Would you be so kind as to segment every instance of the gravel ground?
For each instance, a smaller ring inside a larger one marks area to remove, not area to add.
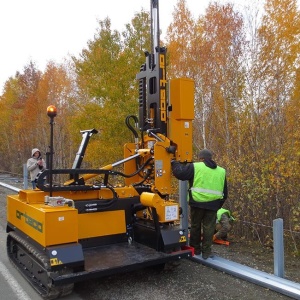
[[[288,297],[267,289],[205,266],[193,261],[184,259],[176,269],[167,271],[167,270],[160,272],[152,268],[149,268],[138,271],[77,283],[75,285],[74,292],[86,300],[125,300],[130,299],[134,300],[145,299],[163,300],[200,299],[204,300],[241,299],[249,300],[256,299],[272,300],[287,299],[292,299]],[[272,249],[263,247],[255,242],[242,241],[236,238],[230,238],[231,246],[213,245],[213,251],[216,255],[271,274],[273,273],[273,256]],[[285,261],[285,278],[300,283],[300,259],[286,254]],[[0,186],[0,214],[1,226],[5,227],[6,221],[6,195],[12,192]],[[22,183],[17,180],[4,178],[0,176],[0,180],[8,184],[17,185],[22,188]]]
[[[201,299],[213,300],[230,299],[243,299],[247,300],[258,299],[270,300],[283,299],[291,299],[291,298],[250,283],[245,281],[189,260],[183,260],[180,265],[175,270],[169,271],[158,272],[150,268],[138,271],[97,280],[83,282],[75,285],[75,291],[87,300],[94,300],[99,299],[106,300],[113,299],[117,300],[134,299],[138,300],[148,298],[160,300]],[[273,265],[272,253],[268,250],[261,249],[258,245],[247,245],[243,243],[232,242],[229,247],[220,245],[214,245],[214,253],[221,257],[229,259],[265,272],[272,273]],[[300,283],[299,259],[292,258],[288,260],[286,271],[287,275],[286,278]]]

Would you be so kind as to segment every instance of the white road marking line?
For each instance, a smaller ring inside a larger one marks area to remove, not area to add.
[[[18,299],[23,300],[32,300],[14,278],[4,264],[0,261],[0,272],[3,276],[10,287],[11,287]]]

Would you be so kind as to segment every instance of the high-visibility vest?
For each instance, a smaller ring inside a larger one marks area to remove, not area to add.
[[[229,210],[222,208],[218,210],[217,213],[217,219],[220,223],[221,217],[225,212],[227,214],[229,218],[233,221],[235,220],[231,214],[231,212]]]
[[[199,202],[208,202],[220,199],[223,199],[223,192],[226,172],[224,168],[218,166],[214,169],[207,167],[204,162],[194,163],[194,178],[193,185],[191,189],[193,200]]]

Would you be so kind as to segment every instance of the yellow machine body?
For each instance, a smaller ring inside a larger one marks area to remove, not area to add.
[[[171,156],[166,150],[170,145],[170,140],[164,136],[157,134],[163,141],[157,141],[152,138],[145,137],[145,144],[147,147],[144,151],[145,155],[142,155],[139,159],[139,164],[141,165],[147,161],[152,156],[154,160],[154,178],[151,179],[155,182],[153,189],[158,192],[164,195],[166,194],[170,194],[171,190],[171,185],[170,181],[171,175]],[[133,173],[136,169],[137,160],[131,160],[126,162],[124,166],[124,171],[127,175]],[[124,157],[127,158],[135,153],[136,146],[133,142],[124,146]],[[125,179],[125,184],[128,185],[133,184],[141,180],[141,175],[138,174],[133,177]],[[143,149],[140,150],[142,154]],[[144,172],[148,170],[146,169]]]
[[[41,191],[25,190],[21,190],[18,195],[9,195],[7,201],[7,221],[28,236],[44,247],[56,245],[72,243],[84,239],[113,235],[126,233],[125,211],[120,209],[108,211],[78,214],[78,210],[67,205],[54,207],[45,204],[45,197],[48,193]],[[75,202],[93,199],[94,203],[101,203],[111,196],[111,191],[103,189],[99,191],[77,192],[55,192],[52,196],[62,196]],[[132,187],[118,189],[120,199],[129,197],[138,196]]]
[[[144,192],[141,196],[140,200],[143,205],[147,207],[151,207],[156,209],[158,217],[161,223],[162,222],[170,222],[179,220],[179,204],[173,201],[166,201],[162,199],[156,194]]]
[[[36,198],[41,197],[40,203],[31,204],[29,205],[24,201],[22,201],[18,195],[12,195],[8,196],[7,207],[7,219],[10,223],[44,247],[52,245],[71,243],[78,241],[78,223],[77,210],[73,208],[65,206],[58,209],[44,204],[43,196],[43,192],[37,193],[40,195],[35,195],[30,192],[28,193]],[[26,191],[22,191],[21,194],[25,195]]]
[[[182,162],[191,162],[193,157],[192,146],[192,122],[194,118],[194,81],[190,79],[186,78],[179,78],[170,80],[169,85],[170,102],[172,109],[169,114],[169,118],[168,123],[169,132],[168,136],[173,142],[177,144],[177,148],[176,159]]]
[[[91,238],[96,237],[102,236],[106,236],[118,234],[122,234],[126,233],[125,214],[123,210],[118,210],[116,211],[98,212],[91,214],[82,214],[78,216],[78,224],[80,224],[79,229],[79,239]],[[94,225],[97,224],[97,226]]]

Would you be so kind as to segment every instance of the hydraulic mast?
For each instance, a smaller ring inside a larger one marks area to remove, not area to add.
[[[167,96],[166,87],[167,83],[166,76],[166,47],[160,47],[159,11],[159,7],[158,0],[151,0],[151,44],[152,48],[150,53],[147,51],[145,52],[146,62],[141,66],[140,71],[137,75],[137,79],[139,80],[139,126],[141,131],[150,130],[167,136]]]

